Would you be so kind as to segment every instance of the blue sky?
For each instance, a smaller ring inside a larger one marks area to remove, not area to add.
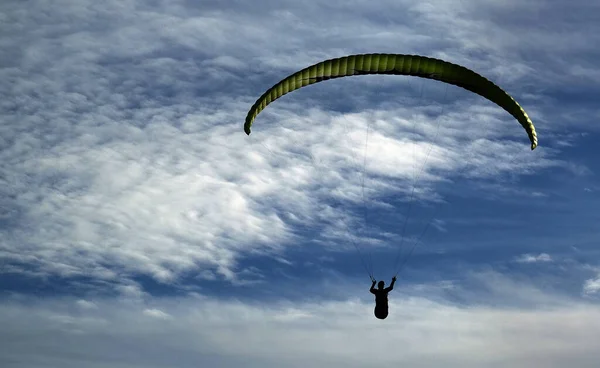
[[[103,1],[2,1],[0,44],[0,336],[1,367],[344,367],[417,365],[424,367],[597,367],[600,314],[599,154],[600,48],[599,4],[587,1],[303,1]],[[439,58],[469,67],[500,85],[521,103],[537,127],[540,147],[531,152],[525,131],[510,115],[485,99],[458,88],[419,78],[362,76],[319,83],[284,96],[259,114],[250,137],[242,132],[246,112],[262,92],[292,72],[328,58],[371,52],[416,54]],[[386,282],[406,259],[396,287],[390,296],[390,315],[386,321],[374,319],[369,277],[360,261]]]

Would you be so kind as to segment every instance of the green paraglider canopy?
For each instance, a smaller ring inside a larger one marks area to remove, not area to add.
[[[285,78],[266,91],[254,104],[248,112],[244,126],[245,133],[250,135],[252,125],[258,114],[272,102],[288,93],[308,85],[330,79],[358,75],[382,74],[414,76],[436,80],[461,87],[477,94],[493,102],[508,112],[521,124],[528,134],[532,150],[536,148],[538,143],[535,127],[524,109],[507,93],[498,86],[484,77],[465,67],[438,59],[415,55],[393,54],[379,54],[370,54],[351,55],[323,61],[303,69]]]

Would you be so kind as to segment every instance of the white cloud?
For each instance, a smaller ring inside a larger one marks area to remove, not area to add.
[[[143,312],[144,315],[154,318],[166,320],[164,319],[170,319],[172,318],[169,314],[162,311],[158,309],[145,309]]]
[[[545,253],[541,253],[536,255],[534,254],[523,254],[516,258],[516,261],[520,263],[528,263],[547,262],[551,262],[552,260],[551,256],[549,254]]]
[[[599,292],[600,290],[600,277],[590,279],[586,280],[583,286],[583,293],[586,295],[593,295]]]

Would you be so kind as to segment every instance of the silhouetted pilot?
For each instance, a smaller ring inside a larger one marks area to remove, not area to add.
[[[385,281],[379,281],[378,285],[378,289],[375,289],[376,280],[373,279],[373,282],[371,287],[370,292],[375,295],[375,301],[376,303],[374,311],[376,318],[381,319],[385,319],[388,315],[388,298],[387,296],[390,291],[392,291],[396,280],[396,276],[394,276],[390,285],[388,288],[384,288],[385,284]]]

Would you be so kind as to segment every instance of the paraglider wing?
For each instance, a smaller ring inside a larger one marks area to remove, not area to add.
[[[528,134],[532,150],[536,148],[538,144],[537,136],[534,125],[525,111],[511,96],[491,81],[473,71],[462,66],[438,59],[415,55],[391,54],[361,54],[341,57],[320,62],[299,71],[285,78],[266,91],[254,104],[248,112],[244,126],[244,130],[248,136],[251,132],[251,127],[258,114],[269,104],[282,96],[299,88],[329,79],[356,75],[377,74],[404,75],[432,79],[458,86],[475,93],[493,102],[508,112],[521,124]]]

